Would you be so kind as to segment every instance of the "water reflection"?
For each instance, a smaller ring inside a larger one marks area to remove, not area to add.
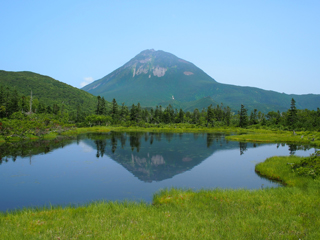
[[[100,134],[94,133],[79,135],[75,137],[59,137],[53,140],[26,141],[7,143],[0,145],[0,166],[3,162],[7,162],[11,159],[14,163],[18,156],[23,157],[29,157],[31,162],[33,155],[44,154],[50,153],[56,149],[62,148],[76,141],[77,145],[82,142],[96,149],[96,157],[101,158],[106,155],[118,162],[132,172],[137,174],[137,177],[149,181],[163,179],[162,177],[156,177],[154,173],[161,171],[172,172],[164,175],[170,176],[187,170],[197,165],[210,155],[219,150],[239,148],[241,156],[247,151],[247,148],[254,148],[260,145],[259,143],[235,142],[225,140],[223,134],[209,133],[151,133],[131,132],[127,133],[117,132],[112,132],[107,134],[104,133]],[[289,154],[294,155],[297,150],[306,150],[310,149],[310,145],[302,145],[288,144]],[[170,171],[167,168],[155,170],[149,166],[156,166],[165,165],[170,162]],[[278,143],[277,148],[286,146],[286,143]],[[148,177],[138,174],[138,172],[146,173]],[[171,160],[166,162],[165,158]],[[138,169],[133,169],[139,165]]]
[[[53,140],[43,140],[45,139],[30,141],[7,142],[0,145],[0,163],[7,162],[11,159],[14,163],[18,157],[29,157],[31,162],[32,156],[42,154],[47,154],[57,149],[62,148],[74,142],[75,140],[80,141],[80,137],[58,137]]]
[[[97,150],[96,157],[101,159],[105,154],[120,164],[140,180],[145,182],[160,181],[171,178],[176,175],[188,171],[201,163],[215,152],[225,150],[240,149],[240,155],[244,155],[248,148],[255,148],[261,144],[257,143],[237,142],[229,142],[225,140],[224,135],[211,133],[154,133],[129,132],[129,133],[112,132],[108,134],[88,134],[87,139],[82,140],[88,145]],[[294,153],[293,151],[297,146],[289,145],[290,154]],[[303,147],[308,149],[308,146]]]
[[[247,149],[247,143],[245,142],[239,142],[240,154],[241,155],[245,154],[244,153]],[[256,147],[256,145],[254,142],[253,147]]]
[[[99,158],[105,154],[120,164],[133,174],[137,178],[145,182],[160,181],[164,180],[191,169],[199,164],[215,151],[224,147],[229,149],[236,148],[237,143],[235,142],[228,146],[222,134],[201,134],[207,137],[199,138],[199,134],[165,133],[144,133],[134,132],[124,133],[114,132],[107,135],[103,134],[87,134],[88,139],[83,141],[88,145],[97,150],[96,157]],[[127,141],[130,144],[126,145]],[[98,139],[102,137],[104,139]],[[94,141],[89,141],[89,139]]]
[[[160,189],[173,187],[198,189],[205,188],[243,188],[254,189],[261,188],[262,183],[266,187],[275,187],[279,185],[259,177],[254,170],[255,164],[275,155],[301,154],[301,149],[308,149],[308,146],[300,146],[280,144],[264,144],[227,141],[222,134],[204,133],[141,133],[137,132],[127,133],[113,132],[115,133],[87,134],[66,138],[59,138],[52,140],[44,140],[7,143],[0,145],[0,187],[2,196],[0,200],[0,211],[29,206],[41,206],[45,204],[57,204],[84,203],[94,200],[122,200],[126,199],[152,201],[152,195]],[[306,151],[305,156],[310,154]]]

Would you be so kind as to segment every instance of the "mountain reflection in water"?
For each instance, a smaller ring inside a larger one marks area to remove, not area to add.
[[[227,143],[223,135],[219,134],[204,133],[200,135],[207,137],[198,138],[199,134],[195,134],[191,133],[187,134],[177,133],[145,133],[133,132],[125,133],[113,132],[107,135],[88,134],[86,140],[83,140],[86,144],[97,150],[96,157],[108,156],[120,164],[133,174],[139,179],[146,182],[159,181],[170,178],[178,174],[191,169],[195,166],[199,164],[213,153],[218,150],[238,148],[238,142]]]
[[[258,176],[254,170],[255,164],[275,155],[286,155],[290,154],[309,155],[313,150],[302,152],[309,147],[282,144],[263,144],[226,141],[223,134],[203,133],[140,133],[136,132],[128,133],[112,132],[108,133],[94,133],[50,140],[25,141],[0,144],[0,187],[2,196],[0,200],[0,211],[31,206],[42,206],[48,204],[58,205],[77,204],[83,204],[93,200],[142,200],[152,202],[152,195],[160,189],[173,187],[180,188],[190,188],[196,190],[204,188],[241,188],[256,189],[262,187],[277,187],[278,184]]]
[[[128,133],[114,132],[107,134],[88,134],[87,137],[83,142],[88,145],[97,150],[96,156],[99,158],[106,155],[123,166],[135,176],[139,179],[145,182],[160,181],[171,178],[176,175],[192,169],[217,151],[236,149],[240,149],[240,155],[243,155],[248,148],[255,148],[261,144],[253,143],[226,141],[223,134],[209,133],[150,133],[130,132]]]

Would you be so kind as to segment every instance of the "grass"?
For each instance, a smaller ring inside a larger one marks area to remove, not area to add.
[[[188,132],[195,133],[199,132],[220,133],[235,133],[239,135],[236,135],[225,136],[227,140],[257,142],[271,142],[280,143],[278,142],[295,143],[308,144],[316,146],[320,146],[320,132],[311,131],[297,132],[295,136],[291,131],[274,130],[262,129],[263,128],[257,129],[251,128],[247,129],[236,127],[204,127],[191,124],[161,124],[153,126],[147,125],[145,127],[137,126],[124,127],[122,126],[98,126],[82,128],[75,128],[60,133],[60,135],[75,135],[83,133],[102,132],[118,131],[119,132],[166,132],[179,133]],[[57,137],[59,134],[55,132],[51,132],[51,133],[41,136],[46,139],[51,139]],[[20,141],[21,137],[10,137],[6,141]],[[39,137],[33,135],[26,137],[30,139],[38,139]],[[0,137],[0,143],[6,139]]]
[[[286,156],[278,157],[280,156],[276,156],[267,159],[262,163],[256,165],[255,170],[259,175],[264,176],[270,179],[280,182],[284,185],[292,187],[301,187],[306,185],[310,180],[309,178],[299,176],[293,171],[291,166],[295,163],[297,163],[301,161],[301,157],[293,156]]]
[[[59,207],[32,209],[26,209],[12,212],[0,213],[0,239],[320,239],[320,181],[307,177],[303,177],[292,171],[291,163],[300,162],[302,158],[289,156],[291,157],[276,157],[270,158],[256,166],[256,171],[265,176],[285,183],[288,187],[270,188],[255,190],[225,190],[219,189],[195,191],[177,189],[163,190],[153,196],[153,204],[130,202],[94,202],[84,206],[63,208]]]
[[[79,128],[76,128],[66,131],[60,134],[63,135],[75,135],[83,133],[100,132],[110,132],[111,130],[111,128],[98,126],[94,126],[96,127]]]
[[[241,135],[238,135],[226,136],[226,139],[231,140],[238,141],[261,142],[269,142],[278,143],[280,142],[293,143],[308,144],[316,146],[320,146],[320,132],[312,132],[306,131],[296,132],[296,135],[292,134],[294,133],[290,131],[282,131],[260,130],[255,130],[255,132]]]
[[[232,127],[223,127],[219,128],[213,127],[205,128],[207,127],[199,127],[189,124],[190,125],[184,124],[173,124],[171,125],[159,125],[156,127],[146,127],[132,126],[128,127],[118,126],[98,126],[83,128],[76,128],[62,133],[62,135],[71,135],[83,133],[94,132],[107,132],[111,131],[124,132],[169,132],[178,133],[189,132],[193,133],[202,132],[229,133],[238,133],[240,134],[249,132],[247,129]]]

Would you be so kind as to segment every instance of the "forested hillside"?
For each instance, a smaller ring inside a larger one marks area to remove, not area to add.
[[[75,111],[78,107],[84,112],[89,113],[93,113],[96,107],[97,101],[97,97],[87,92],[71,86],[47,76],[42,75],[31,72],[10,72],[0,70],[0,84],[4,89],[9,88],[13,91],[16,90],[20,97],[24,97],[29,99],[32,91],[32,95],[33,99],[37,99],[38,103],[41,104],[52,107],[54,105],[62,106],[70,112]]]

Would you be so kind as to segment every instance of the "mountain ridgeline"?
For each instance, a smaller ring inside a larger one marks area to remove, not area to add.
[[[142,107],[154,107],[158,105],[166,106],[170,104],[175,108],[181,108],[186,111],[191,111],[196,108],[201,109],[206,108],[211,104],[214,106],[221,103],[235,111],[239,110],[242,103],[249,110],[257,109],[265,113],[272,111],[286,111],[292,98],[296,99],[297,108],[314,110],[319,107],[320,95],[311,94],[303,95],[290,95],[273,91],[268,91],[252,87],[244,87],[218,83],[203,71],[192,63],[179,58],[172,54],[162,51],[156,51],[152,49],[143,51],[121,67],[112,72],[106,76],[82,88],[84,90],[96,96],[103,96],[106,100],[110,101],[114,98],[120,103],[124,103],[128,105],[140,103]]]

